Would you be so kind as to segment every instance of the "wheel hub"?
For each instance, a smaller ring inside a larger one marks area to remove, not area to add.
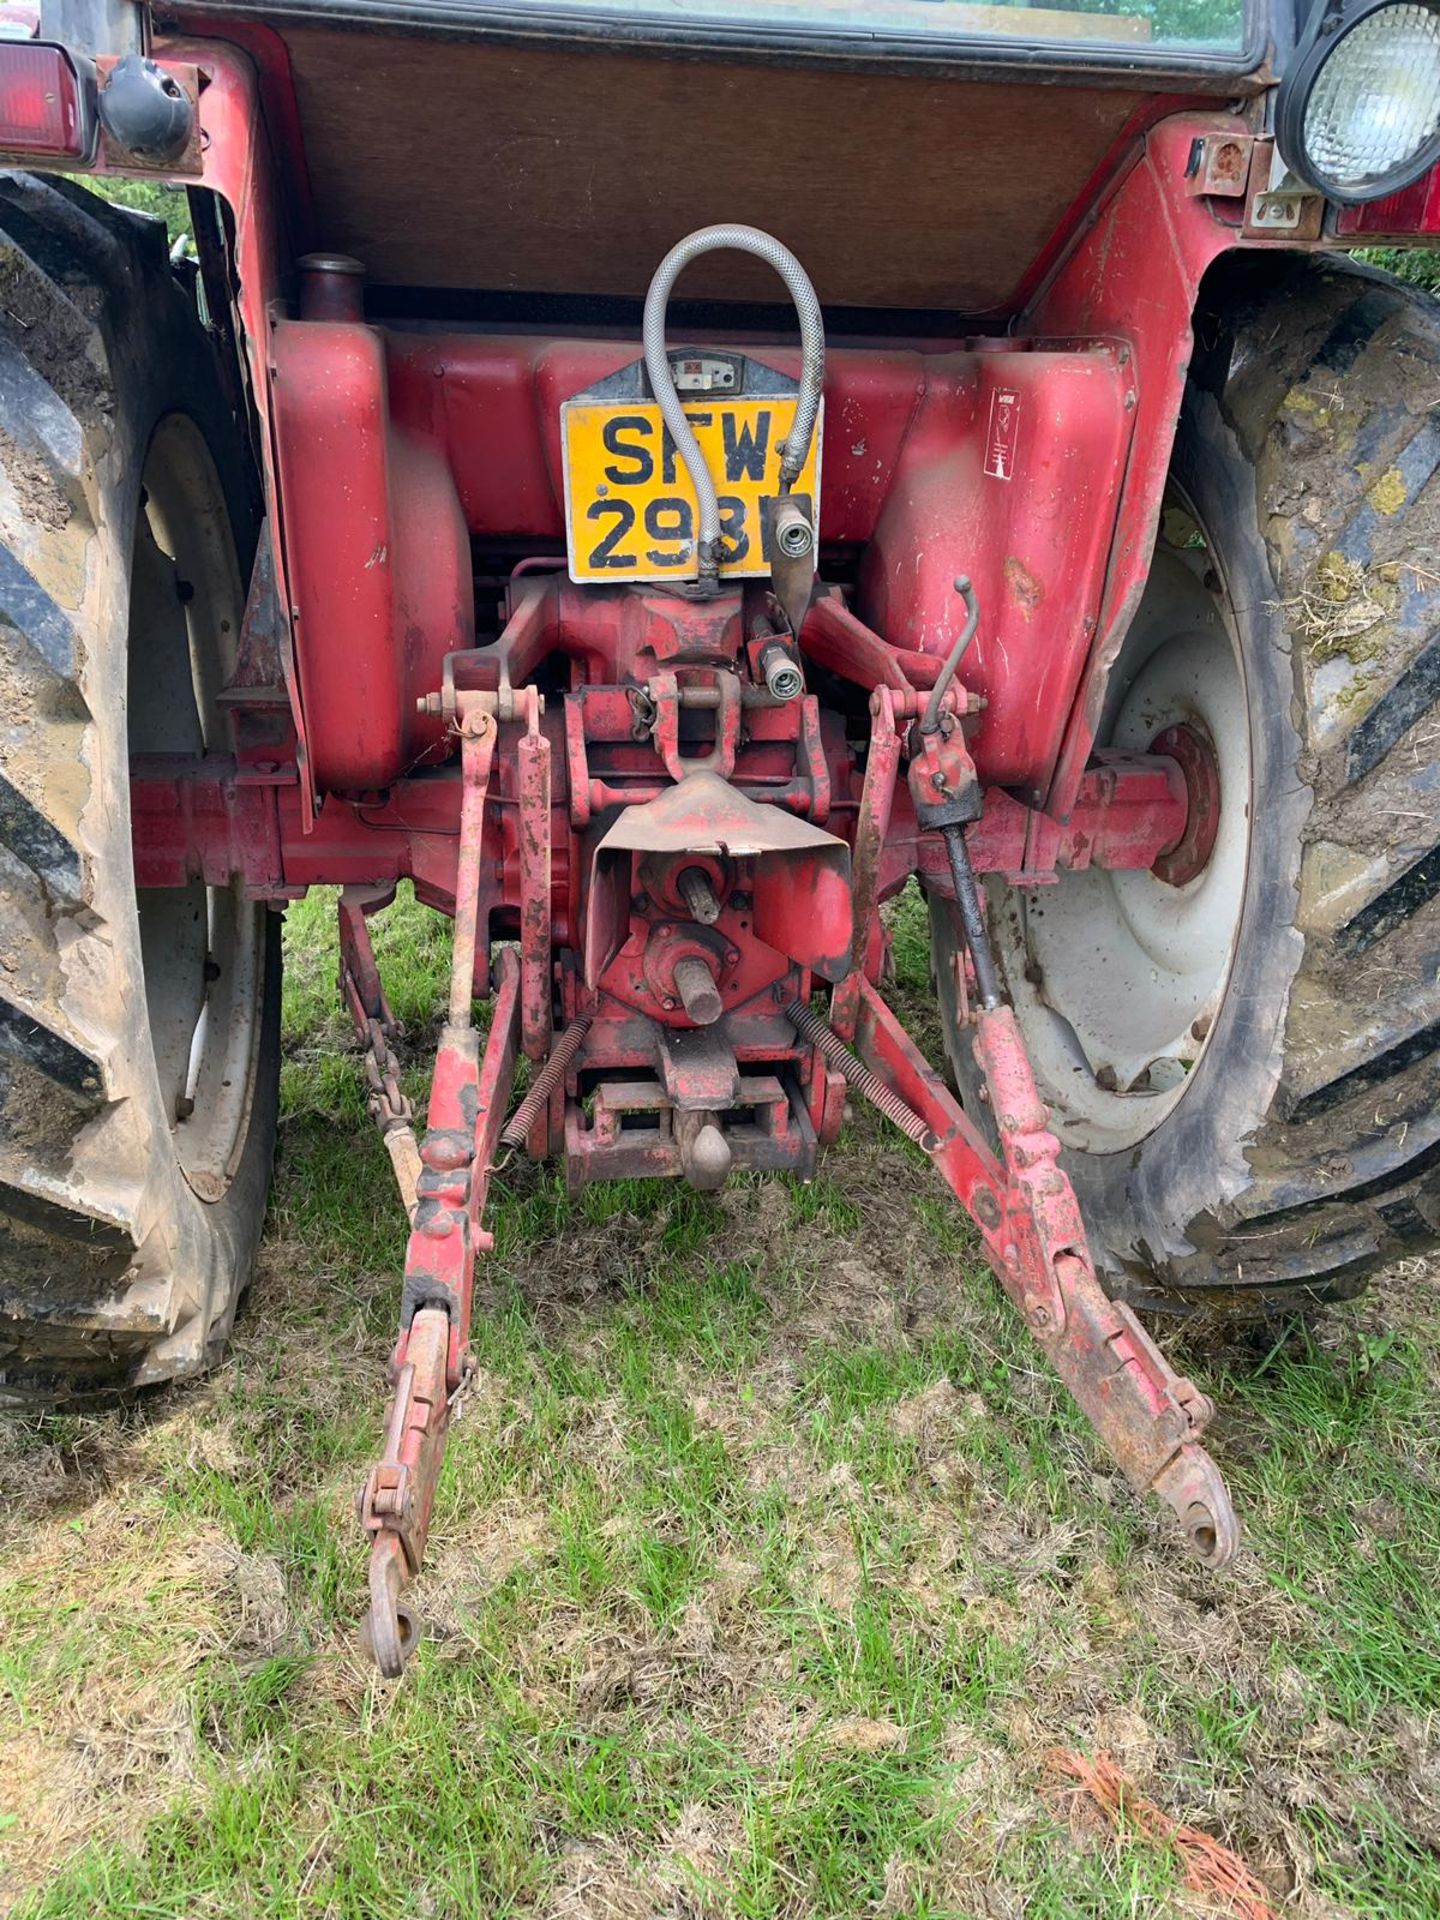
[[[1184,886],[1199,876],[1207,866],[1214,851],[1220,818],[1220,772],[1213,744],[1201,726],[1181,723],[1163,729],[1151,743],[1150,754],[1171,758],[1180,767],[1185,783],[1188,806],[1185,830],[1179,840],[1157,858],[1149,871],[1170,886]]]
[[[1041,1091],[1063,1144],[1090,1154],[1127,1151],[1156,1128],[1183,1097],[1220,1011],[1244,902],[1251,827],[1249,720],[1243,671],[1202,542],[1177,550],[1162,544],[1115,675],[1099,738],[1112,751],[1169,757],[1180,768],[1188,803],[1184,832],[1147,870],[1067,872],[993,921],[1011,997],[1022,1020]]]

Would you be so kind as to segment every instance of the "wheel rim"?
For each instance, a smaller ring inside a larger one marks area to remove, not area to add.
[[[1176,497],[1167,512],[1146,591],[1111,680],[1096,745],[1128,753],[1170,752],[1189,761],[1192,796],[1198,767],[1219,792],[1212,830],[1188,856],[1143,872],[1071,871],[992,915],[1007,980],[1056,1132],[1066,1145],[1094,1154],[1132,1149],[1174,1110],[1190,1085],[1223,1001],[1243,909],[1252,816],[1249,722],[1242,659],[1219,564],[1190,505]]]
[[[220,696],[234,666],[244,600],[223,489],[202,434],[187,415],[164,418],[153,435],[144,465],[131,566],[127,733],[131,755],[228,753],[234,742]],[[136,889],[149,1032],[161,1099],[182,1170],[194,1191],[207,1202],[221,1199],[236,1171],[246,1138],[257,1063],[263,963],[260,914],[238,883],[222,888],[196,882],[179,889]]]

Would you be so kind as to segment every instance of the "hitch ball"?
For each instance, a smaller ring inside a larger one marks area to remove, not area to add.
[[[694,1190],[702,1193],[716,1191],[724,1185],[730,1171],[733,1157],[730,1145],[720,1127],[711,1119],[701,1125],[692,1137],[682,1140],[681,1150],[682,1166],[687,1181]]]

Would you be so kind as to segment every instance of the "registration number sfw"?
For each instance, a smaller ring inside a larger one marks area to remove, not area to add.
[[[574,582],[611,583],[691,577],[696,571],[696,498],[687,473],[653,401],[595,402],[570,401],[562,409],[569,573]],[[724,552],[719,572],[732,578],[759,577],[771,571],[760,501],[777,493],[782,444],[793,420],[795,401],[791,396],[715,399],[707,397],[684,409],[717,487]],[[796,490],[818,500],[820,423]]]

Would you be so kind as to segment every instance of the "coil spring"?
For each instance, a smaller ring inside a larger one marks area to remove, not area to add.
[[[572,1020],[553,1047],[547,1060],[500,1135],[500,1145],[516,1149],[524,1144],[535,1122],[546,1107],[555,1088],[565,1074],[584,1041],[592,1024],[592,1015],[581,1015]]]
[[[786,1007],[786,1015],[800,1036],[814,1046],[847,1083],[866,1098],[901,1131],[925,1151],[932,1153],[939,1147],[938,1138],[921,1117],[845,1046],[826,1021],[809,1006],[797,1000]]]

